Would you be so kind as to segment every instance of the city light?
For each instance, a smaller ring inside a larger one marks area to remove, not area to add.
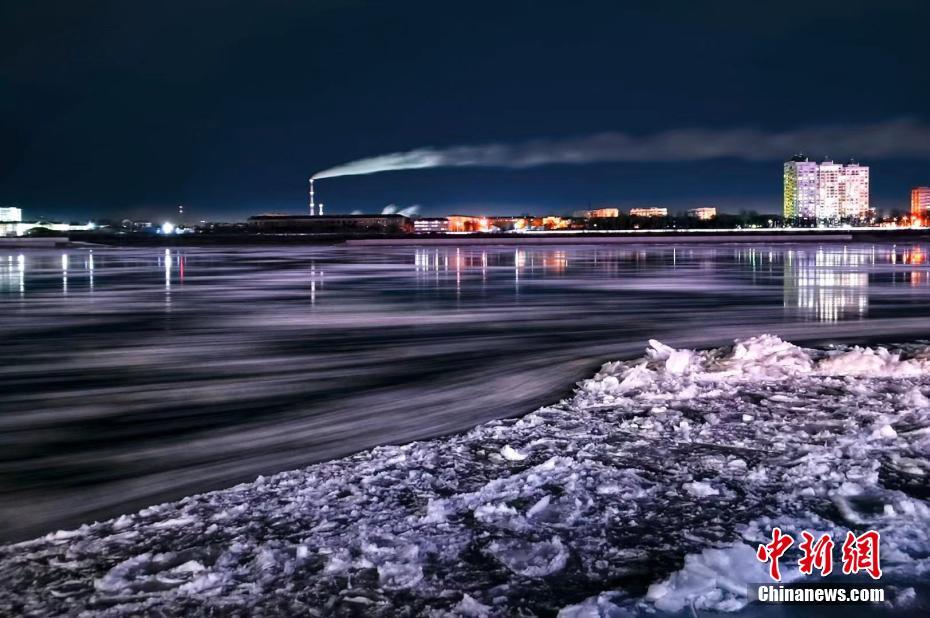
[[[175,232],[175,225],[169,222],[164,222],[161,227],[162,234],[169,235]]]

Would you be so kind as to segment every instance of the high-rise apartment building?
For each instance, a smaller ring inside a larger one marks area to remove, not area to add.
[[[784,215],[787,220],[807,219],[828,222],[847,221],[866,218],[869,213],[869,168],[855,163],[845,165],[829,161],[818,164],[798,155],[784,164]]]
[[[930,187],[916,187],[911,190],[911,215],[920,218],[926,225],[930,219]]]
[[[826,161],[818,165],[818,200],[816,210],[816,219],[830,221],[839,219],[842,199],[843,171],[843,165],[830,161]]]
[[[784,164],[784,214],[786,219],[815,219],[819,195],[818,164],[802,156],[796,156]]]
[[[867,218],[869,214],[869,166],[861,166],[855,163],[851,163],[844,166],[842,172],[842,181],[840,187],[840,218],[846,220]]]

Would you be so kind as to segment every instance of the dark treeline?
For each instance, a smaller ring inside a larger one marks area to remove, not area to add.
[[[639,217],[622,214],[614,218],[595,218],[584,220],[581,226],[585,229],[595,229],[600,230],[615,229],[620,230],[643,229],[730,229],[753,227],[782,227],[783,219],[780,215],[762,214],[755,211],[743,211],[738,214],[719,214],[710,220],[702,220],[695,217],[680,215],[675,215],[664,217]]]

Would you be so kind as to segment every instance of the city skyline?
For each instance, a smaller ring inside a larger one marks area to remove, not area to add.
[[[489,206],[487,201],[455,206],[443,212],[436,207],[423,211],[420,204],[401,206],[392,203],[363,210],[357,209],[350,211],[337,208],[327,208],[328,213],[336,214],[404,212],[427,217],[453,214],[513,216],[544,213],[559,216],[571,216],[575,213],[588,211],[629,210],[656,208],[665,209],[669,215],[682,215],[711,205],[722,213],[756,212],[760,214],[783,215],[786,219],[809,218],[820,220],[834,220],[865,217],[868,211],[877,216],[888,216],[913,212],[912,187],[891,201],[880,200],[885,206],[870,201],[870,166],[858,164],[853,156],[846,164],[827,160],[818,163],[803,155],[797,155],[784,163],[781,203],[779,209],[745,200],[711,197],[705,200],[685,197],[660,203],[659,199],[607,199],[586,204],[587,208],[579,208],[582,204],[567,204],[548,211],[531,205],[521,206],[507,205]],[[30,211],[42,213],[29,219],[35,221],[98,219],[106,220],[162,218],[193,223],[212,220],[221,221],[243,220],[255,212],[228,212],[216,217],[201,218],[205,211],[192,210],[183,204],[165,204],[146,207],[130,207],[101,216],[86,216],[94,209],[63,215],[45,214],[57,212],[55,208],[32,208]],[[814,214],[826,198],[822,191],[833,191],[832,199],[836,204],[826,207],[839,213],[841,198],[838,191],[845,190],[845,180],[829,182],[824,180],[845,172],[863,176],[864,190],[858,206],[845,205],[843,214],[818,216]],[[795,177],[791,184],[797,183],[797,204],[789,206],[788,185],[789,164]],[[281,204],[279,211],[300,214],[301,205],[294,203]],[[0,201],[0,207],[22,210],[21,204]],[[322,214],[323,201],[317,200],[315,214]],[[183,215],[183,208],[188,208],[189,218]],[[498,172],[502,170],[481,169],[486,172]],[[854,215],[847,211],[851,208],[860,214]],[[799,210],[809,215],[798,215]],[[275,212],[274,207],[265,212]]]
[[[269,6],[257,20],[249,4],[232,2],[219,13],[200,1],[154,8],[106,2],[78,10],[64,1],[36,6],[13,2],[0,9],[0,88],[0,203],[19,206],[42,217],[63,219],[118,216],[167,219],[182,202],[191,220],[241,219],[260,211],[300,212],[306,204],[306,178],[320,171],[391,153],[478,153],[493,163],[495,150],[565,161],[579,156],[588,163],[511,168],[465,167],[426,169],[327,179],[316,188],[329,213],[376,212],[392,203],[401,208],[419,205],[421,214],[535,211],[568,214],[573,210],[658,204],[676,212],[712,202],[723,212],[781,212],[781,188],[769,165],[802,149],[815,159],[860,157],[873,167],[872,204],[880,210],[908,209],[908,189],[927,183],[928,157],[903,150],[873,156],[865,147],[907,141],[878,139],[895,128],[918,141],[930,122],[925,106],[930,86],[917,78],[930,44],[921,33],[922,5],[907,2],[881,8],[864,2],[820,3],[795,16],[776,7],[722,1],[704,9],[685,2],[657,6],[592,4],[567,12],[557,3],[474,3],[453,10],[418,1],[388,7],[335,3]],[[783,50],[808,48],[855,60],[827,71],[801,64]],[[720,158],[696,157],[704,147],[724,148]],[[755,143],[766,145],[768,160],[753,160]],[[682,160],[661,151],[662,144],[674,144]],[[837,15],[847,16],[842,28],[832,27]],[[782,87],[789,72],[794,88]]]

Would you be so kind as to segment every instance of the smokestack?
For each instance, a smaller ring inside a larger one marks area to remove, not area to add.
[[[309,205],[310,215],[313,216],[316,214],[316,210],[314,198],[314,179],[310,177],[309,182]]]

